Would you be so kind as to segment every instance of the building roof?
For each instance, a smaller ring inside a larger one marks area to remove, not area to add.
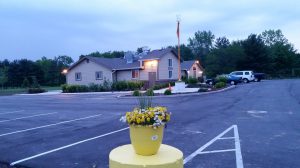
[[[204,69],[199,63],[196,63],[196,60],[192,60],[188,61],[183,61],[181,64],[181,70],[186,70],[186,71],[190,69],[193,65],[195,63],[198,65],[201,70],[205,70]]]
[[[68,70],[71,70],[84,60],[88,59],[89,60],[94,62],[111,70],[120,70],[137,69],[141,68],[139,60],[148,60],[159,59],[166,55],[166,54],[170,52],[174,54],[177,58],[177,54],[173,49],[169,48],[166,48],[168,49],[154,50],[152,51],[148,53],[148,54],[137,60],[135,60],[131,63],[127,63],[127,60],[123,58],[106,58],[98,57],[86,56],[82,58],[71,66]]]
[[[159,59],[163,57],[165,55],[170,52],[174,54],[177,58],[177,52],[174,50],[170,48],[165,48],[167,49],[154,50],[150,52],[146,55],[141,58],[140,60],[148,60]]]

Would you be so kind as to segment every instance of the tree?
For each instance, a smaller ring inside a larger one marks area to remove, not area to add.
[[[180,55],[182,60],[186,61],[191,60],[195,60],[196,58],[191,49],[184,44],[181,44],[180,47]],[[166,48],[171,48],[175,50],[176,51],[178,51],[178,46],[169,46]]]
[[[30,83],[28,79],[29,78],[24,78],[22,85],[23,88],[29,88],[30,87]]]
[[[268,72],[270,67],[270,61],[267,48],[264,43],[260,36],[258,36],[255,34],[250,34],[247,39],[242,42],[242,45],[244,49],[245,52],[245,56],[242,61],[241,59],[240,65],[243,69],[254,70],[254,71],[263,72]]]
[[[216,39],[215,44],[215,48],[221,49],[222,48],[226,48],[230,45],[230,41],[225,37],[220,37]]]
[[[8,81],[7,74],[7,68],[5,67],[1,68],[0,66],[0,82],[2,90],[3,90],[4,86],[4,84]]]
[[[288,41],[282,33],[283,32],[279,29],[277,30],[265,30],[261,35],[260,34],[261,38],[265,44],[265,45],[270,46],[271,46],[277,43],[287,44],[288,42]]]
[[[189,42],[188,47],[190,47],[193,52],[194,55],[196,55],[196,58],[200,59],[201,61],[205,62],[205,57],[209,54],[213,47],[213,44],[215,37],[212,33],[211,31],[197,31],[196,33],[195,31],[194,37],[188,39]]]

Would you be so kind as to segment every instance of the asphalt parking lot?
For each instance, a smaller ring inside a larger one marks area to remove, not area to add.
[[[185,159],[185,168],[240,168],[244,167],[251,168],[265,168],[269,167],[276,168],[296,168],[300,167],[300,119],[300,80],[276,80],[240,85],[233,89],[223,92],[205,95],[162,98],[155,98],[154,103],[166,106],[172,113],[171,121],[165,131],[164,143],[174,146],[183,151]],[[117,94],[94,95],[90,94],[76,95],[61,95],[35,96],[6,96],[0,97],[0,167],[17,167],[48,168],[58,167],[103,168],[108,167],[108,156],[110,151],[118,146],[130,143],[127,125],[118,120],[126,111],[130,111],[138,102],[134,99],[116,98]]]

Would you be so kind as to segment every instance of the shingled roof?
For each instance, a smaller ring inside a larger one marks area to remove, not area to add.
[[[196,61],[197,60],[192,60],[188,61],[183,61],[181,64],[181,70],[189,70],[193,65]],[[201,70],[203,70],[203,68],[199,63],[198,65]]]
[[[177,57],[177,53],[173,49],[167,48],[168,49],[154,50],[152,51],[138,60],[133,61],[133,63],[127,63],[126,59],[120,58],[108,58],[96,57],[86,56],[81,59],[72,65],[69,69],[70,70],[72,69],[84,60],[88,59],[89,60],[94,62],[111,70],[122,70],[133,69],[137,69],[141,68],[139,60],[148,60],[159,59],[161,58],[168,53],[171,52]]]
[[[166,54],[170,52],[174,54],[177,58],[177,52],[174,50],[170,48],[165,48],[167,49],[154,50],[150,52],[146,55],[141,58],[140,60],[146,60],[159,59],[165,55]]]

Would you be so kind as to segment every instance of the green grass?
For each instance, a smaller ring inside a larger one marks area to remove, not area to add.
[[[27,89],[23,88],[13,88],[1,89],[0,87],[0,96],[4,96],[18,94],[22,94],[27,92]],[[41,88],[46,89],[48,91],[57,90],[61,90],[61,87],[59,86],[52,87],[50,86],[41,86]]]

